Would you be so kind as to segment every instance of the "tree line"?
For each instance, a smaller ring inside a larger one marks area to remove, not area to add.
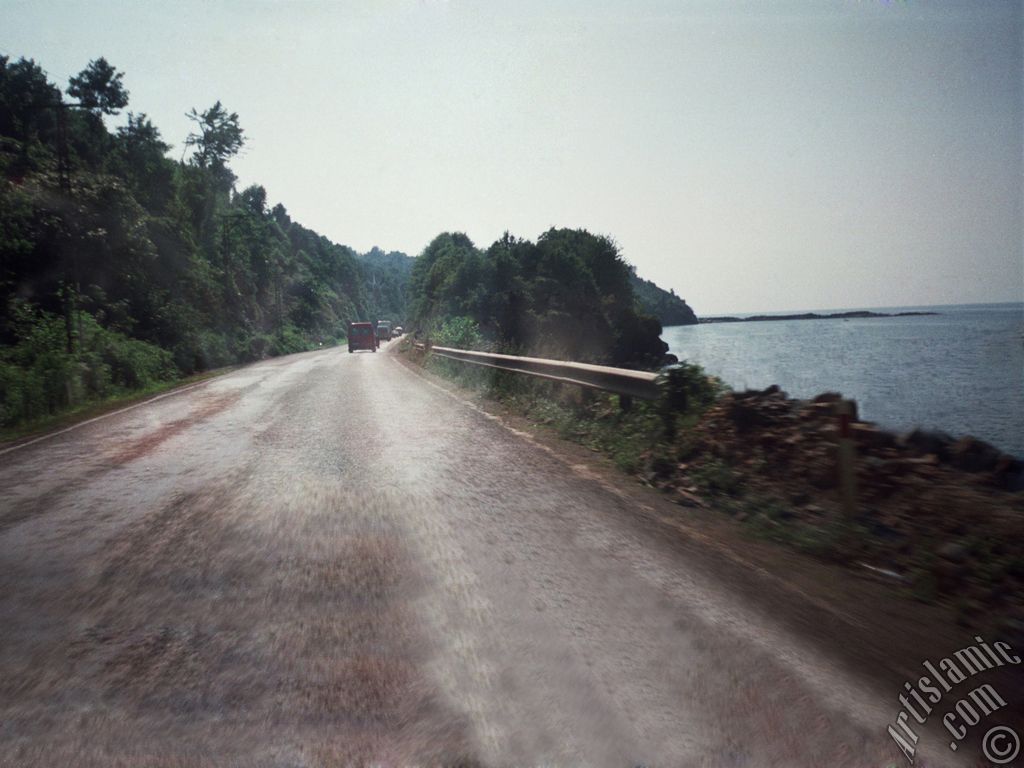
[[[130,102],[122,74],[102,57],[92,61],[61,90],[32,59],[0,57],[0,425],[9,425],[123,391],[143,387],[202,370],[333,343],[343,338],[348,320],[403,317],[408,266],[403,254],[370,253],[363,256],[294,222],[281,204],[270,206],[265,189],[257,184],[238,191],[230,164],[247,142],[238,115],[220,103],[186,113],[194,127],[184,143],[188,158],[170,159],[170,147],[145,113],[128,112],[124,125],[110,131],[103,119],[124,110]]]
[[[595,235],[585,230],[550,229],[534,242],[505,234],[485,250],[478,249],[464,233],[444,233],[435,238],[414,263],[410,284],[410,312],[417,325],[451,342],[487,346],[497,351],[641,368],[662,365],[668,346],[659,338],[663,328],[649,301],[646,307],[634,291],[635,273],[622,257],[617,245],[608,237]],[[655,298],[676,309],[686,303],[650,284],[658,293]]]

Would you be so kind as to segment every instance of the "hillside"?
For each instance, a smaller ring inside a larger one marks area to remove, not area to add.
[[[247,141],[238,116],[219,103],[187,113],[195,129],[176,152],[144,113],[128,112],[126,124],[113,130],[104,122],[130,104],[120,73],[102,57],[92,62],[61,91],[34,60],[0,57],[0,428],[209,369],[330,344],[344,338],[348,321],[404,314],[404,281],[409,271],[407,256],[386,255],[380,264],[293,221],[283,204],[271,205],[262,185],[239,190],[230,163]]]
[[[640,368],[658,367],[663,364],[668,347],[660,338],[662,328],[658,318],[640,311],[631,281],[631,271],[613,240],[583,230],[551,229],[539,236],[535,242],[505,234],[485,250],[478,249],[464,233],[441,233],[415,261],[410,284],[410,308],[416,325],[446,343],[467,348],[484,346],[505,352]]]
[[[693,311],[686,302],[675,294],[674,290],[666,291],[652,282],[639,277],[633,269],[630,276],[630,280],[640,309],[643,313],[656,317],[663,326],[686,325],[693,325],[698,323],[698,319]]]
[[[408,284],[415,259],[400,251],[385,252],[375,246],[368,252],[357,256],[365,277],[365,284],[374,313],[370,320],[387,319],[400,325],[406,323]]]

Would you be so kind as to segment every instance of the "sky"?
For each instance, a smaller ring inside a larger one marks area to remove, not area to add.
[[[1024,300],[1024,74],[1022,4],[1018,1],[831,0],[730,2],[706,0],[373,0],[345,2],[64,2],[0,0],[0,54],[34,58],[60,86],[100,55],[123,72],[132,111],[148,114],[180,159],[190,126],[185,113],[220,101],[238,115],[249,143],[232,165],[241,187],[258,182],[303,225],[363,252],[374,246],[416,255],[442,231],[463,231],[484,249],[505,231],[532,240],[551,227],[584,228],[613,238],[639,274],[685,297],[698,314]]]

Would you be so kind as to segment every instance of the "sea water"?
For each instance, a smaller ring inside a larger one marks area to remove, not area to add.
[[[722,323],[665,327],[662,337],[674,355],[699,364],[734,389],[763,388],[776,383],[792,397],[807,398],[825,391],[836,391],[858,402],[861,418],[900,432],[918,427],[977,437],[1013,454],[1024,458],[1024,303],[1003,304],[885,308],[876,312],[929,311],[939,314],[926,316]],[[812,310],[822,314],[847,310]],[[803,310],[776,314],[799,314]]]

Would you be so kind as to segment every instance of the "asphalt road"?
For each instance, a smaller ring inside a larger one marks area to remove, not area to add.
[[[761,610],[692,558],[662,543],[637,521],[630,499],[403,367],[391,356],[333,349],[259,363],[185,391],[0,455],[0,765],[193,766],[467,765],[522,766],[881,766],[904,761],[883,730],[897,709],[894,690],[883,696]]]

